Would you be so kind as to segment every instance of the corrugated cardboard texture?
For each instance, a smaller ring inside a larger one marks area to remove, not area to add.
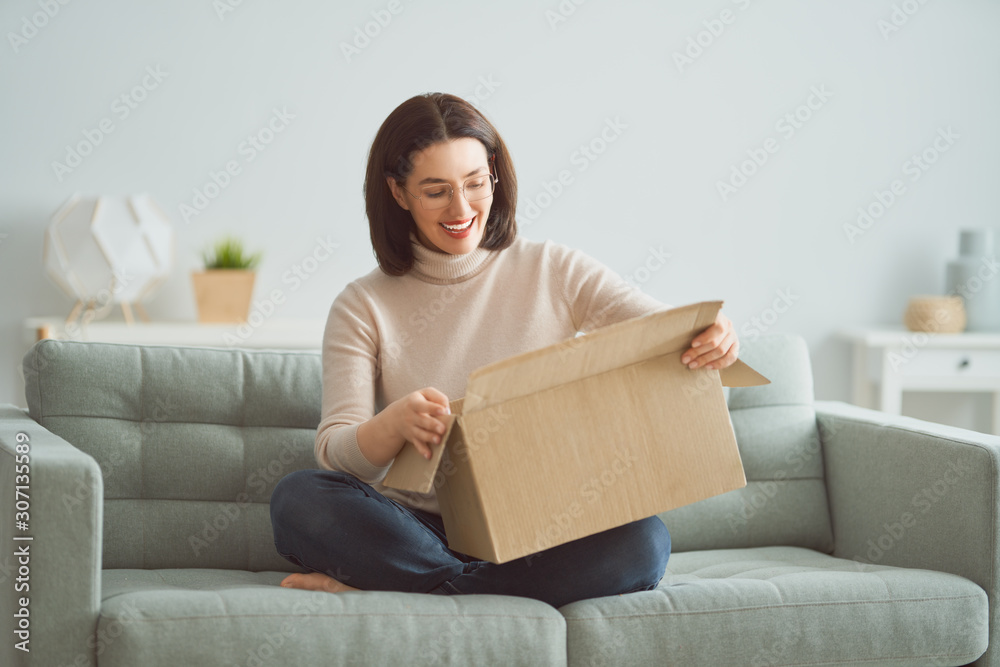
[[[605,327],[584,336],[570,339],[561,343],[518,355],[487,365],[471,373],[466,391],[464,413],[468,414],[479,409],[641,361],[645,359],[686,350],[695,336],[713,323],[723,302],[715,301],[693,304],[651,314]],[[753,384],[752,379],[767,380],[738,360],[734,366],[741,366],[733,375]]]
[[[475,479],[483,505],[495,562],[502,562],[744,486],[745,478],[727,411],[703,411],[697,407],[707,401],[724,402],[717,372],[707,371],[700,375],[682,366],[678,351],[549,389],[462,417],[462,423],[477,470],[488,471]],[[462,548],[449,542],[449,547],[468,553]],[[485,553],[470,553],[485,559]]]
[[[489,531],[485,508],[478,486],[478,481],[486,475],[477,474],[472,455],[460,426],[453,430],[454,437],[448,444],[448,450],[437,474],[436,490],[443,521],[446,527],[449,548],[467,554],[476,554],[478,558],[498,562],[493,537]]]
[[[769,382],[741,361],[723,370],[689,369],[678,360],[695,336],[714,322],[722,301],[688,305],[619,323],[568,341],[491,364],[471,373],[462,413],[452,423],[442,463],[424,460],[409,446],[398,456],[384,483],[396,487],[399,480],[416,480],[423,493],[436,488],[451,549],[494,562],[503,562],[744,486],[746,482],[722,389],[724,383],[739,387]]]
[[[450,414],[439,418],[446,426],[446,431],[441,437],[442,446],[433,446],[431,459],[424,459],[412,444],[407,442],[400,451],[383,481],[384,485],[403,490],[427,493],[433,488],[436,474],[450,440],[458,440],[458,434],[452,435],[456,418],[462,411],[463,399],[449,401]]]

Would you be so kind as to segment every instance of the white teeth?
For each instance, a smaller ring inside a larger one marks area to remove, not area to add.
[[[448,225],[441,223],[443,227],[450,231],[457,232],[462,231],[470,227],[474,219],[470,219],[469,221],[463,224],[455,225]]]

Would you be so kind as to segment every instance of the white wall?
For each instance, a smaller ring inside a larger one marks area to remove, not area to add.
[[[71,2],[7,0],[0,5],[0,84],[5,96],[0,106],[0,269],[1,401],[24,404],[18,370],[24,317],[67,313],[72,303],[44,277],[40,265],[43,230],[54,211],[74,192],[117,194],[148,191],[172,214],[179,248],[174,274],[147,306],[154,319],[195,319],[189,275],[204,244],[231,230],[267,253],[258,278],[258,295],[279,287],[289,297],[279,315],[322,317],[344,283],[374,267],[360,193],[367,149],[380,123],[395,106],[417,92],[448,91],[476,100],[506,138],[518,167],[523,235],[578,246],[625,275],[646,279],[641,287],[668,304],[720,298],[739,329],[767,311],[782,292],[795,301],[767,330],[803,334],[812,350],[818,398],[848,399],[848,348],[835,334],[839,327],[899,323],[909,295],[943,293],[945,262],[957,254],[958,231],[963,227],[998,226],[996,187],[1000,149],[1000,4],[987,0],[919,3],[915,0],[647,2],[415,2],[404,0],[346,3],[246,0],[222,16],[209,0]],[[989,428],[986,396],[907,396],[903,412],[982,430]],[[242,170],[202,214],[185,223],[178,209],[229,160],[239,160]],[[907,188],[881,219],[851,243],[842,227],[896,178]],[[716,183],[770,138],[777,149],[744,186],[723,202]],[[328,235],[341,247],[296,291],[281,276]],[[52,165],[107,117],[115,128],[70,174],[57,175]],[[932,144],[941,127],[959,135],[946,153],[914,183],[902,164]],[[277,107],[295,116],[252,163],[238,149],[247,136],[265,127]],[[163,79],[126,118],[115,100],[142,82],[148,67],[165,72]],[[392,18],[349,63],[341,48],[372,20],[372,11]],[[622,124],[615,141],[591,163],[578,150],[601,135],[608,121]],[[780,120],[804,104],[817,89],[829,92],[794,133]],[[536,218],[530,208],[564,169],[573,180]],[[692,63],[679,68],[675,59],[694,38],[709,42],[708,25],[722,30]],[[671,254],[665,266],[647,276],[640,271],[654,248]],[[59,9],[40,30],[24,28],[48,4]],[[562,22],[551,22],[559,8],[575,10]],[[724,10],[731,24],[711,24]],[[894,12],[902,26],[888,34]]]

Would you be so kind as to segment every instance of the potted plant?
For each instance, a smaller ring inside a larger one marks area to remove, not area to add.
[[[255,268],[259,264],[261,253],[249,254],[245,252],[242,242],[234,237],[226,237],[216,242],[202,256],[206,268],[200,272],[193,272],[192,276],[198,312],[198,321],[204,323],[244,323],[248,318],[255,278]]]

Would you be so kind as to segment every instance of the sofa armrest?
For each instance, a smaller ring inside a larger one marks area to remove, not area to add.
[[[1000,639],[1000,612],[997,608],[998,531],[1000,468],[1000,437],[858,407],[841,402],[817,401],[815,407],[821,436],[834,539],[834,555],[859,562],[936,570],[960,575],[983,587],[990,599],[990,648],[977,664],[1000,664],[1000,651],[994,639]]]
[[[0,545],[0,612],[4,625],[0,664],[17,665],[29,664],[87,666],[96,665],[95,634],[101,601],[103,482],[101,470],[94,459],[32,420],[25,411],[12,405],[0,405]],[[30,654],[16,648],[18,620],[21,598],[27,598]],[[27,509],[27,530],[17,527],[15,513]],[[16,497],[17,487],[22,487],[23,495]],[[27,499],[27,508],[15,504]],[[31,541],[15,538],[31,535]],[[26,549],[27,557],[16,555]]]

